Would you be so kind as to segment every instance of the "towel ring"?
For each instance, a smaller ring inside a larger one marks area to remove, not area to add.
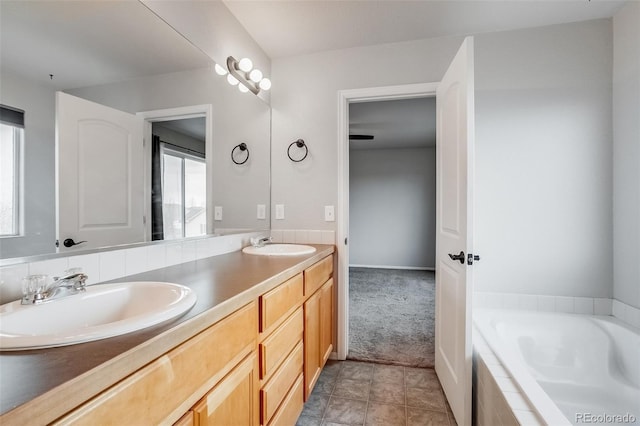
[[[308,147],[303,139],[298,139],[290,144],[287,150],[287,154],[290,160],[294,162],[300,162],[304,160],[307,156],[309,151]],[[291,155],[291,149],[294,144],[299,148],[303,148],[304,146],[305,151],[304,156],[296,161]]]
[[[235,164],[240,165],[244,164],[248,161],[250,154],[247,146],[244,142],[239,144],[234,147],[231,153],[231,158],[232,160]],[[238,161],[234,158],[235,152],[238,148],[242,153],[242,151],[246,151],[246,158],[242,161]]]

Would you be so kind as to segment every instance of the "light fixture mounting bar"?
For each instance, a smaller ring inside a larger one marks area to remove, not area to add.
[[[241,71],[238,66],[238,61],[234,57],[230,56],[227,59],[227,68],[230,74],[236,78],[239,82],[241,84],[248,88],[251,92],[257,95],[260,91],[259,87],[251,81],[249,79],[248,73]]]

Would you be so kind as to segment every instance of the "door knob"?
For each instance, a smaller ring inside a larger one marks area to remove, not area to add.
[[[72,239],[70,238],[63,240],[63,245],[68,248],[77,245],[87,242],[88,241],[82,241],[76,242]]]
[[[456,255],[452,254],[449,253],[448,255],[451,259],[455,261],[459,261],[462,264],[466,263],[465,262],[465,255],[463,251],[460,252],[460,253]]]

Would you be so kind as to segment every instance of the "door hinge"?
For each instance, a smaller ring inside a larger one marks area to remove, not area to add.
[[[348,241],[347,237],[346,239],[345,237],[344,244],[347,245]]]
[[[143,215],[143,225],[146,225],[147,222],[146,215]]]

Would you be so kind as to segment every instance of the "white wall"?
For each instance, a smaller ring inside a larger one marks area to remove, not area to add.
[[[436,189],[435,174],[435,147],[429,148],[351,150],[349,170],[350,174],[350,263],[354,265],[419,268],[435,268],[435,193]]]
[[[0,238],[0,258],[18,257],[51,252],[55,251],[55,178],[54,155],[55,146],[54,131],[54,91],[48,87],[34,84],[20,77],[3,71],[0,75],[0,103],[9,106],[25,110],[24,149],[24,237]]]
[[[485,291],[595,297],[612,297],[612,215],[611,196],[612,174],[611,72],[612,68],[612,32],[610,19],[585,22],[519,31],[481,35],[476,39],[476,250],[483,258],[476,269],[477,289]]]
[[[614,137],[613,160],[613,167],[614,257],[614,297],[627,304],[640,308],[640,86],[640,2],[630,1],[613,17],[614,56],[613,69],[613,133]]]
[[[272,113],[272,204],[285,204],[285,219],[272,222],[273,229],[298,229],[335,230],[335,222],[324,222],[324,205],[337,205],[337,155],[338,90],[347,89],[439,81],[462,41],[463,37],[452,37],[364,47],[285,58],[274,59],[272,63],[273,85],[271,101]],[[288,159],[286,151],[289,144],[302,137],[309,147],[309,157],[300,163],[293,163]]]
[[[477,290],[595,297],[610,297],[612,293],[611,132],[611,97],[612,37],[610,19],[481,35],[476,37],[476,113],[477,143],[476,234],[477,252],[484,258],[476,266]],[[272,201],[286,204],[287,218],[274,223],[274,228],[334,229],[334,223],[323,222],[323,205],[337,204],[337,91],[344,89],[439,81],[462,41],[461,36],[358,48],[273,60],[272,127]],[[286,158],[286,146],[297,138],[305,138],[310,148],[310,158],[299,164],[293,164]]]

